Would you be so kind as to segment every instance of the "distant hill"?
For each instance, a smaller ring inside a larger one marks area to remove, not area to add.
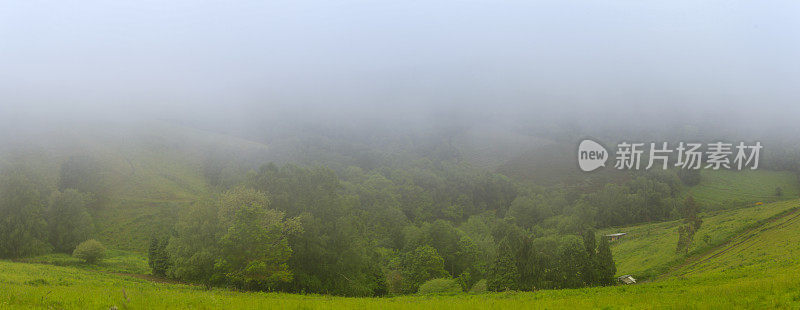
[[[269,148],[265,145],[235,137],[180,126],[164,122],[148,122],[109,127],[104,124],[94,124],[26,130],[22,132],[11,141],[4,141],[0,156],[5,164],[13,163],[30,169],[44,181],[43,186],[52,190],[56,188],[61,164],[73,157],[87,158],[99,167],[96,177],[101,179],[104,189],[104,205],[94,211],[97,237],[114,248],[143,251],[146,247],[151,233],[171,228],[181,207],[191,203],[209,191],[208,171],[220,165],[227,166],[218,168],[232,170],[231,174],[243,175],[247,170],[270,160]]]

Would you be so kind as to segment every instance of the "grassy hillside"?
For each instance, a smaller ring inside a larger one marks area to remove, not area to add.
[[[629,234],[623,238],[612,243],[612,249],[617,266],[618,274],[632,274],[639,277],[650,277],[662,273],[669,267],[680,262],[685,257],[675,252],[678,236],[677,230],[681,224],[679,220],[659,223],[647,224],[629,227],[609,229],[599,232],[603,234],[622,232]],[[790,200],[745,208],[705,213],[701,215],[703,223],[699,231],[695,234],[694,241],[689,250],[689,255],[701,253],[725,242],[735,235],[741,232],[765,222],[772,218],[786,213],[800,207],[800,200]]]
[[[795,174],[785,171],[749,170],[740,171],[722,170],[703,170],[701,173],[702,179],[699,185],[689,188],[688,192],[706,209],[722,209],[747,205],[757,202],[769,202],[797,198],[800,191],[800,184]],[[782,196],[776,196],[775,194],[778,187],[782,188]]]
[[[119,128],[93,137],[80,131],[64,133],[63,139],[79,139],[44,143],[29,152],[16,153],[26,164],[41,173],[43,181],[53,187],[57,179],[58,164],[73,155],[90,155],[100,163],[109,192],[105,206],[95,211],[95,224],[98,238],[113,249],[109,258],[97,265],[87,265],[66,254],[52,254],[25,259],[19,262],[0,261],[0,308],[106,309],[112,306],[122,308],[235,308],[317,309],[338,308],[363,309],[447,308],[462,309],[489,308],[713,308],[763,308],[800,306],[800,280],[793,276],[800,268],[800,226],[800,218],[793,213],[800,207],[797,178],[792,173],[767,171],[703,171],[702,183],[685,190],[706,207],[701,228],[696,235],[687,257],[675,253],[679,220],[604,230],[600,233],[625,232],[629,235],[611,245],[619,274],[631,274],[651,281],[631,286],[444,296],[406,296],[387,298],[346,298],[327,296],[245,292],[205,288],[151,278],[144,253],[151,233],[172,228],[180,210],[210,190],[203,173],[204,150],[216,149],[261,163],[270,159],[265,145],[161,123],[139,132],[129,132]],[[544,164],[540,170],[516,170],[513,165],[501,166],[500,170],[524,179],[554,182],[551,176],[568,177],[560,182],[570,183],[569,178],[586,178],[584,173],[560,175],[561,166],[576,171],[573,163],[553,152],[541,161],[559,164]],[[607,168],[605,173],[590,174],[590,185],[630,178],[628,173]],[[776,186],[783,189],[783,196],[774,196]]]
[[[144,251],[152,233],[171,228],[180,209],[210,190],[203,173],[205,161],[213,156],[222,156],[232,162],[244,162],[263,163],[269,160],[270,153],[265,145],[229,136],[212,133],[163,122],[149,122],[145,124],[87,124],[76,126],[55,127],[22,132],[11,141],[0,141],[0,164],[12,163],[27,168],[41,180],[47,191],[55,189],[57,185],[60,165],[72,157],[87,157],[99,168],[98,177],[105,188],[103,205],[93,212],[97,238],[112,248],[127,250]]]
[[[107,250],[105,259],[95,264],[88,264],[77,258],[67,254],[61,253],[55,253],[20,259],[19,261],[24,263],[45,264],[59,266],[67,266],[85,270],[143,275],[150,273],[150,269],[146,255],[136,252],[132,252],[116,250]]]
[[[738,235],[723,246],[717,248],[701,256],[690,260],[669,273],[670,276],[683,277],[709,276],[735,278],[739,277],[756,276],[766,273],[778,273],[782,271],[795,275],[800,268],[800,212],[795,212]]]
[[[574,309],[579,308],[625,309],[642,308],[788,308],[800,306],[800,278],[794,276],[798,270],[797,265],[787,266],[754,275],[743,270],[727,274],[709,273],[694,276],[678,277],[639,285],[514,293],[494,293],[474,295],[436,296],[408,296],[389,298],[349,298],[313,295],[301,295],[274,293],[237,292],[220,289],[206,290],[200,287],[177,284],[158,283],[133,277],[67,267],[15,263],[0,260],[0,308],[107,309],[113,305],[121,309],[152,309],[175,308],[212,309],[243,308],[250,309],[503,309],[538,308]]]
[[[98,267],[90,267],[62,254],[41,256],[28,261],[54,264],[58,266],[0,261],[0,308],[104,309],[114,306],[121,308],[190,308],[207,309],[230,308],[297,309],[416,309],[549,308],[567,309],[580,308],[626,309],[631,308],[793,308],[800,306],[800,278],[795,276],[800,268],[800,213],[794,212],[800,201],[794,200],[704,215],[704,228],[698,234],[711,236],[709,244],[693,244],[693,251],[707,254],[692,256],[688,261],[673,265],[669,273],[652,281],[635,285],[576,289],[439,296],[408,296],[385,298],[351,298],[273,293],[237,292],[221,289],[206,290],[197,286],[154,282],[147,278],[116,274],[129,266],[144,266],[143,258],[127,252],[114,252],[106,263]],[[644,257],[670,256],[674,251],[674,222],[628,227],[631,236],[613,244],[613,249],[621,270],[632,269],[639,264],[657,266],[669,263],[667,259],[652,261]],[[709,252],[710,244],[720,244]],[[725,236],[735,236],[727,241]]]
[[[800,183],[794,173],[785,171],[753,170],[710,170],[702,169],[701,174],[701,183],[692,187],[685,188],[685,195],[691,194],[704,209],[727,209],[747,206],[757,202],[771,202],[798,198],[800,194]],[[576,146],[542,142],[541,146],[522,155],[508,160],[497,166],[496,171],[519,181],[545,186],[560,184],[579,187],[586,190],[598,189],[608,182],[622,183],[630,179],[633,175],[631,171],[614,169],[614,159],[610,159],[605,167],[589,173],[579,171],[574,155]],[[775,196],[778,186],[782,189],[783,195]]]

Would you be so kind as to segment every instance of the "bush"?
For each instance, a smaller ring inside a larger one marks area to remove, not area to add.
[[[93,239],[90,239],[79,244],[73,252],[73,256],[83,260],[91,264],[95,263],[101,260],[105,255],[106,248],[98,241]]]
[[[485,293],[488,291],[487,282],[485,279],[482,279],[475,283],[469,291],[469,293],[476,294],[480,294]]]
[[[447,278],[436,278],[428,281],[422,284],[419,288],[419,294],[427,295],[428,294],[456,294],[462,292],[462,288],[457,282],[456,280]]]

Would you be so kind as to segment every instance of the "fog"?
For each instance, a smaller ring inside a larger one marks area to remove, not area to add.
[[[678,1],[656,2],[626,1],[111,1],[8,1],[0,3],[0,114],[4,123],[33,122],[100,120],[163,119],[228,128],[278,119],[303,122],[332,121],[348,124],[354,121],[416,123],[453,121],[460,124],[554,121],[622,128],[647,128],[686,123],[778,129],[787,126],[796,127],[800,100],[800,3],[789,1]]]

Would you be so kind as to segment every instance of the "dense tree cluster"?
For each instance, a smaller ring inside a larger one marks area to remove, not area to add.
[[[616,270],[607,239],[596,239],[593,228],[669,219],[680,215],[674,202],[681,185],[676,174],[645,174],[619,185],[610,185],[588,194],[578,195],[567,187],[538,188],[521,185],[501,175],[480,171],[461,163],[420,161],[412,165],[394,168],[384,167],[368,170],[352,166],[337,172],[327,168],[269,164],[247,174],[246,180],[215,197],[197,203],[183,214],[167,246],[163,256],[169,260],[166,275],[191,282],[251,289],[361,296],[416,293],[424,283],[436,279],[451,279],[466,292],[480,282],[489,291],[550,289],[612,284]],[[152,242],[155,253],[163,237]]]
[[[647,173],[591,191],[565,186],[540,187],[516,182],[500,174],[480,170],[458,161],[422,159],[406,164],[381,165],[371,169],[349,166],[335,171],[327,167],[267,164],[248,173],[233,185],[216,184],[215,191],[183,211],[173,230],[153,237],[148,253],[153,274],[211,286],[233,287],[238,289],[316,293],[352,296],[368,296],[417,293],[422,285],[433,279],[450,279],[467,292],[482,282],[480,290],[526,290],[564,288],[611,284],[615,270],[612,254],[605,239],[597,240],[592,230],[596,228],[684,217],[685,205],[677,202],[682,181],[672,172]],[[68,253],[92,235],[91,217],[94,194],[67,187],[46,192],[25,173],[11,170],[2,174],[0,213],[8,220],[0,223],[0,253],[4,257],[20,257],[54,250]],[[88,190],[102,191],[96,183],[79,181],[96,175],[96,170],[68,161],[62,169],[63,187],[70,184]]]
[[[15,258],[46,253],[54,250],[63,253],[72,253],[78,244],[90,238],[94,232],[92,218],[88,208],[94,200],[93,195],[81,192],[73,188],[65,187],[60,190],[47,188],[35,174],[22,168],[11,166],[0,173],[0,258]]]

